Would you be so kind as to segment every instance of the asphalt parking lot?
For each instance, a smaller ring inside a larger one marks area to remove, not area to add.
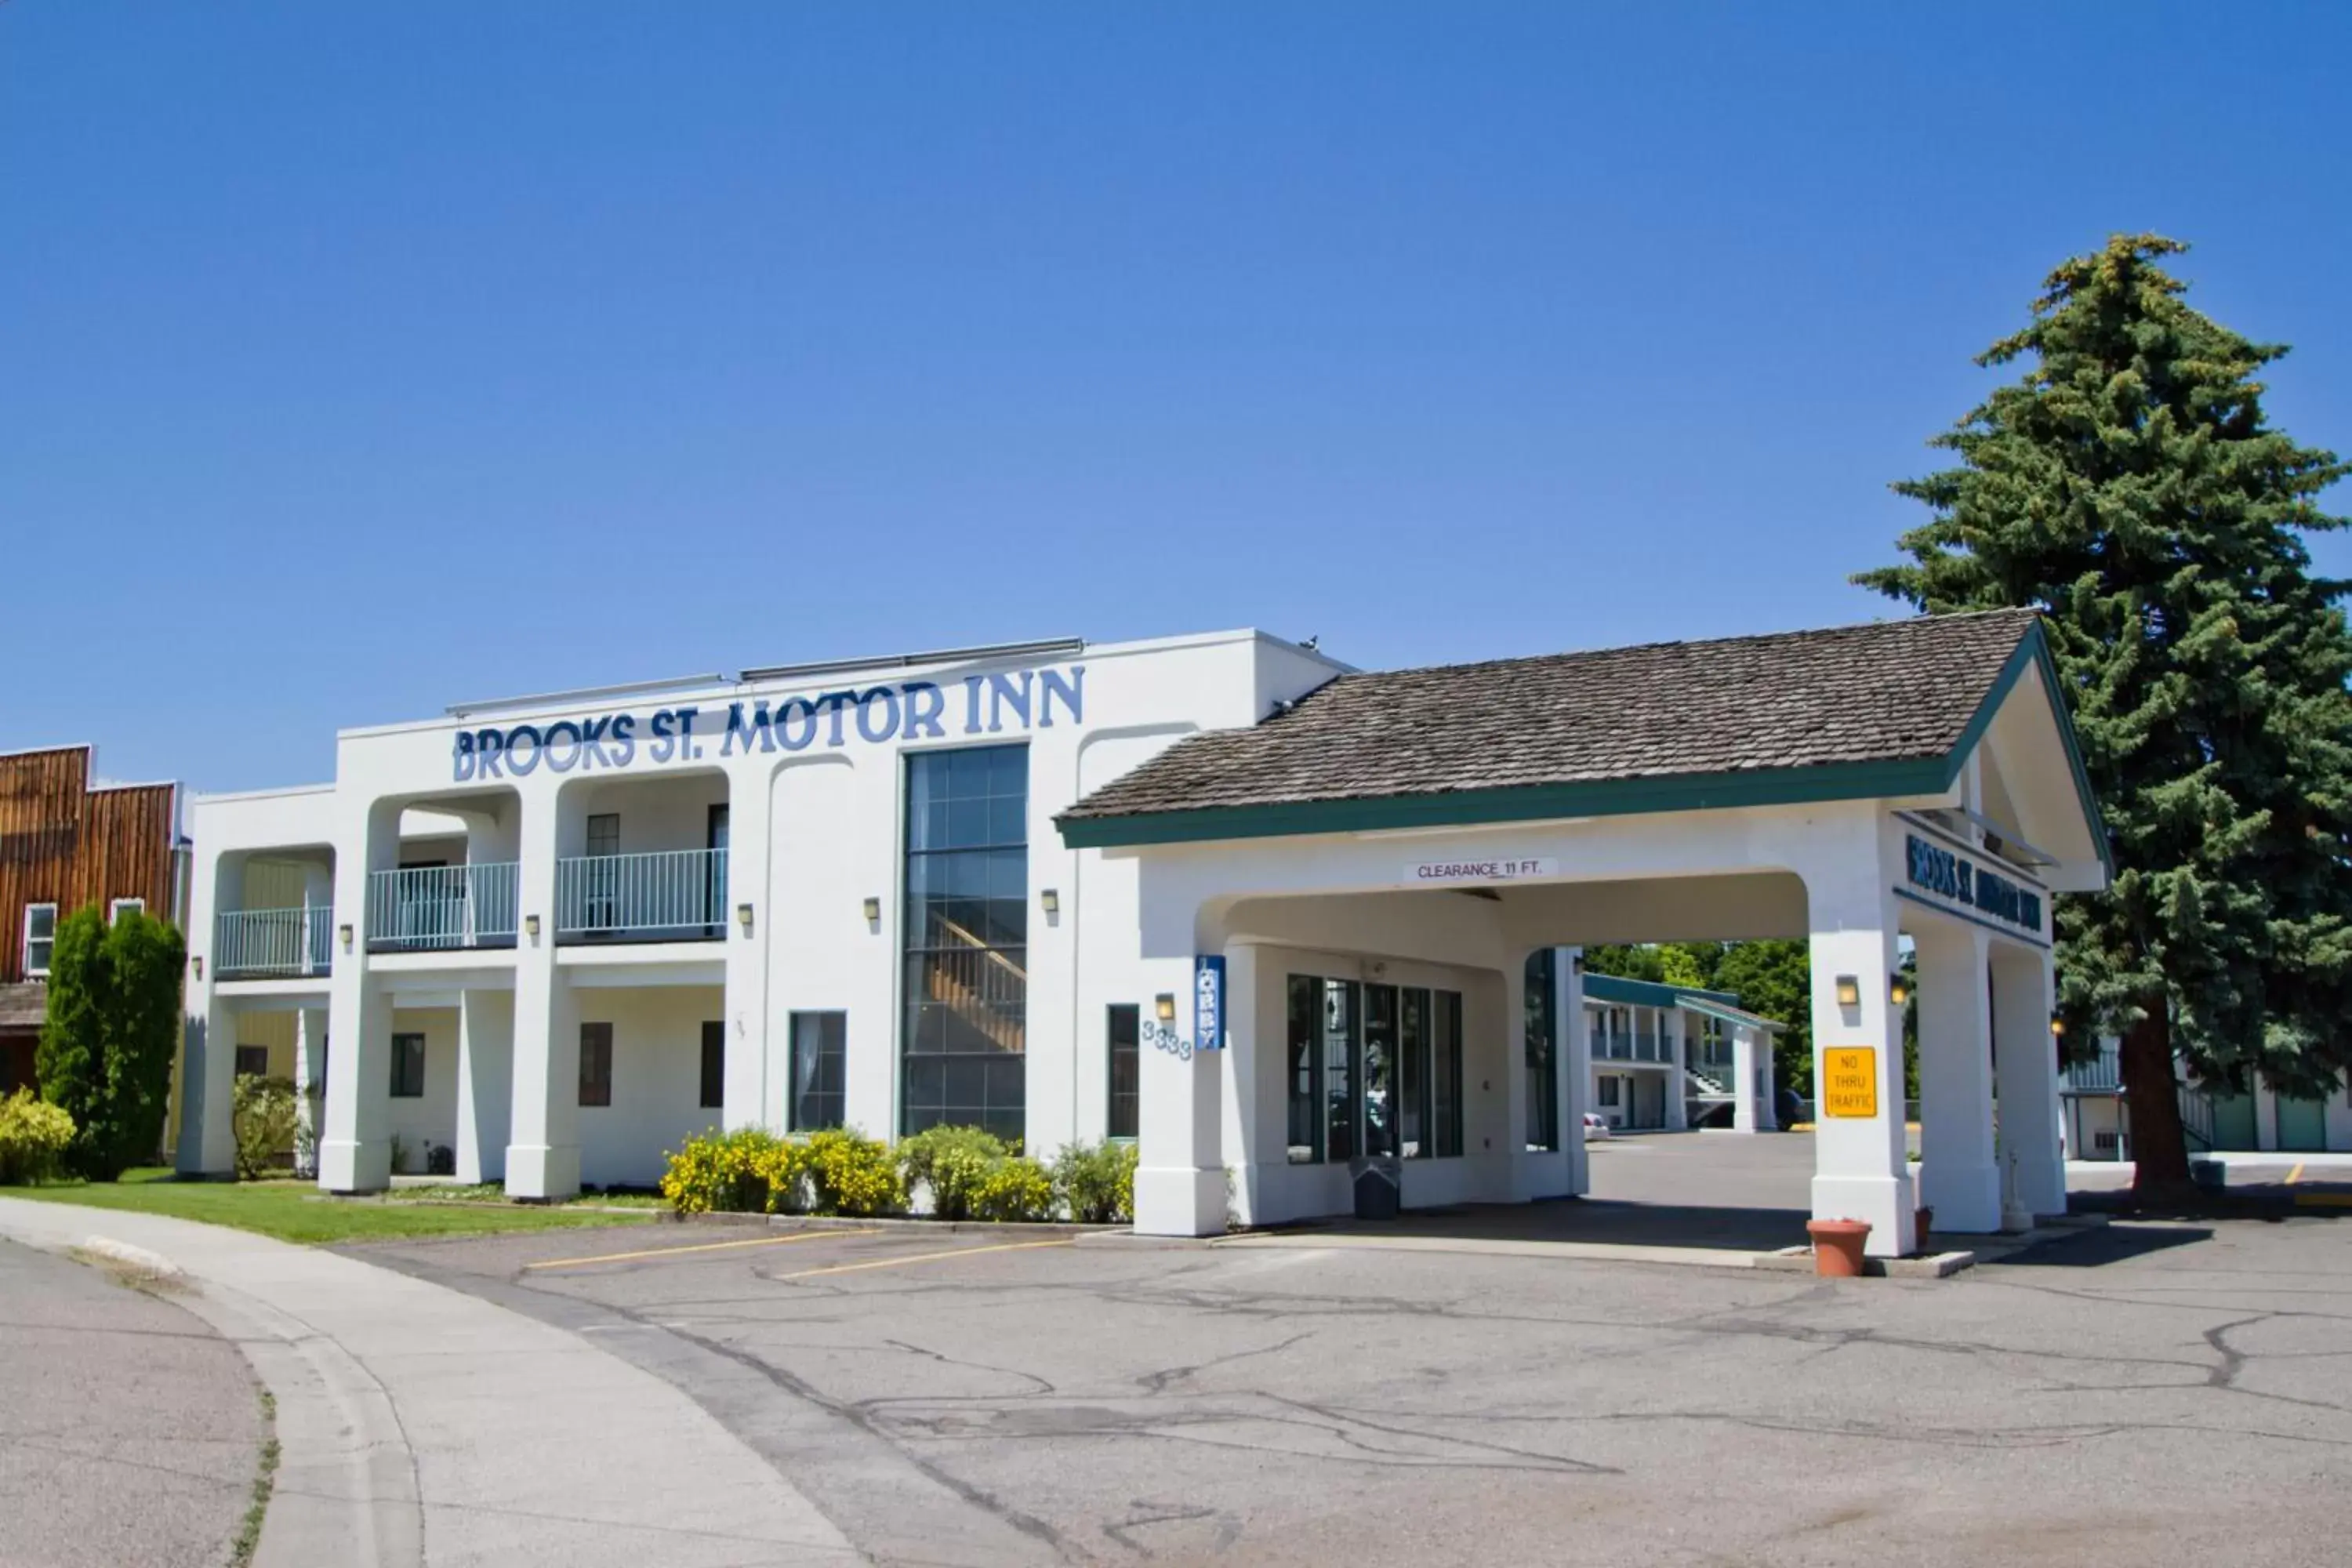
[[[907,1226],[769,1231],[713,1225],[412,1243],[349,1249],[561,1324],[688,1391],[877,1562],[989,1563],[1074,1562],[1809,1563],[2339,1564],[2348,1558],[2341,1500],[2352,1458],[2352,1231],[2317,1214],[2274,1223],[2121,1224],[1945,1280],[1831,1281],[1735,1269],[1471,1254],[1195,1244]]]

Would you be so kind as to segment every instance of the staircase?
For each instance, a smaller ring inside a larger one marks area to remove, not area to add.
[[[2214,1111],[2210,1099],[2202,1089],[2182,1085],[2178,1089],[2179,1110],[2185,1139],[2191,1152],[2209,1152],[2217,1146]]]

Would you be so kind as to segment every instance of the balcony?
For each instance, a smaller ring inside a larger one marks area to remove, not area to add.
[[[519,864],[504,862],[375,871],[369,878],[367,942],[371,952],[441,951],[513,946],[518,930]]]
[[[558,943],[673,942],[719,939],[725,934],[728,898],[726,849],[704,849],[566,858],[557,861],[554,934]]]
[[[293,908],[228,911],[215,916],[213,960],[215,977],[221,980],[323,977],[330,973],[333,927],[331,905]]]

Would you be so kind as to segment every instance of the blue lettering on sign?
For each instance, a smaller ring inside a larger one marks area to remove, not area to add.
[[[1220,954],[1196,954],[1194,987],[1194,1043],[1196,1051],[1218,1050],[1224,1047],[1225,958]]]
[[[872,744],[996,733],[1084,723],[1085,665],[962,677],[963,700],[952,706],[961,729],[951,723],[949,696],[936,681],[919,680],[788,698],[773,704],[764,698],[729,703],[719,745],[719,756],[843,747],[854,740]],[[452,740],[452,776],[459,782],[528,776],[544,763],[551,773],[629,768],[638,761],[641,730],[646,763],[667,764],[701,758],[705,752],[697,735],[698,707],[611,712],[545,724],[460,730]]]
[[[2037,933],[2042,930],[2042,905],[2039,894],[1987,868],[1979,868],[1949,850],[1914,835],[1906,836],[1906,877],[1911,885]]]

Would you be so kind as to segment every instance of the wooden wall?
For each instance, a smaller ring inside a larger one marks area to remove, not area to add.
[[[89,789],[89,748],[79,746],[0,756],[0,984],[21,981],[25,906],[54,900],[62,915],[88,904],[121,898],[143,898],[150,916],[172,918],[174,784]]]

